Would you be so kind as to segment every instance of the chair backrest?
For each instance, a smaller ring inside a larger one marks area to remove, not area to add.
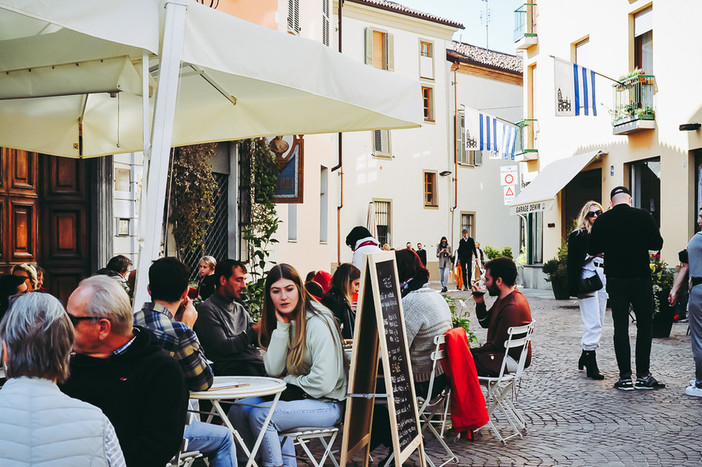
[[[430,357],[432,361],[432,368],[429,381],[428,392],[426,395],[422,394],[417,394],[418,397],[424,398],[426,404],[430,402],[436,376],[437,365],[441,365],[441,361],[448,357],[444,345],[446,341],[446,337],[445,334],[440,334],[434,337],[435,350],[431,353]]]
[[[530,343],[534,327],[534,321],[526,325],[509,327],[508,329],[508,340],[504,343],[505,349],[505,354],[503,359],[499,376],[500,380],[503,377],[507,368],[508,359],[510,358],[509,351],[512,349],[519,348],[521,349],[517,370],[514,374],[514,378],[519,379],[524,368],[528,354],[529,344]]]

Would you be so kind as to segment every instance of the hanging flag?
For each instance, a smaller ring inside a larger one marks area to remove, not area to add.
[[[489,157],[492,159],[498,159],[513,160],[514,156],[517,133],[517,129],[516,125],[502,120],[473,108],[469,107],[465,107],[465,150],[485,150],[490,152]]]
[[[579,116],[580,114],[597,116],[596,101],[595,76],[595,72],[579,65],[559,59],[554,57],[555,106],[555,116]]]

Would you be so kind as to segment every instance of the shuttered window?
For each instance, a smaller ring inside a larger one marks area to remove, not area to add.
[[[394,71],[394,40],[392,34],[367,27],[365,37],[365,63],[373,66],[377,68],[390,71]]]
[[[383,156],[387,157],[391,156],[390,141],[390,130],[375,130],[372,132],[373,140],[373,156]]]

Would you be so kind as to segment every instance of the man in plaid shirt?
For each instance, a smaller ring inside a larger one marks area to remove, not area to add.
[[[176,258],[167,257],[154,261],[149,270],[149,291],[152,301],[144,304],[143,308],[134,315],[134,324],[146,328],[154,334],[165,351],[178,361],[185,377],[186,387],[191,391],[206,391],[212,385],[214,376],[192,327],[197,319],[197,312],[187,295],[188,289],[189,267]],[[200,451],[209,458],[210,466],[236,466],[236,454],[231,433],[226,427],[199,422],[193,422],[185,427],[184,437],[189,440],[188,449]]]

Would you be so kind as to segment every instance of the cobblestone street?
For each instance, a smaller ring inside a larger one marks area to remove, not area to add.
[[[528,297],[536,327],[533,342],[533,364],[525,372],[517,401],[527,421],[527,433],[523,439],[515,438],[502,445],[487,427],[479,430],[474,441],[450,439],[449,444],[460,459],[460,465],[613,465],[617,466],[668,465],[702,465],[702,401],[686,396],[684,390],[689,379],[694,378],[694,369],[686,323],[674,323],[670,339],[654,339],[651,360],[651,373],[668,387],[652,391],[618,391],[612,387],[618,376],[612,341],[611,313],[607,311],[601,346],[597,353],[600,370],[607,377],[602,381],[587,379],[584,372],[577,369],[582,325],[576,300],[555,301],[550,291],[528,289],[523,291]],[[436,441],[429,441],[426,447],[429,456],[438,465],[445,460],[444,452]],[[486,334],[471,312],[473,327],[482,343]],[[454,292],[451,296],[468,298],[467,292]],[[630,327],[633,349],[635,330],[633,323]]]

